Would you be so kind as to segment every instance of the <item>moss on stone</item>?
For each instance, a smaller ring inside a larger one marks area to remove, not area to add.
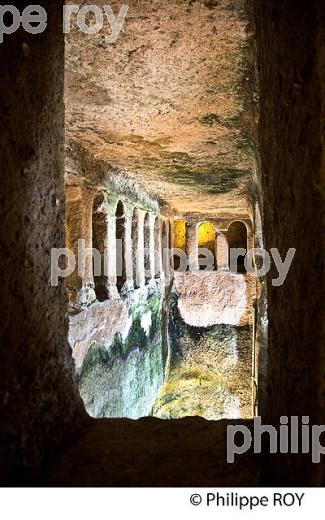
[[[199,120],[202,125],[211,127],[215,125],[216,124],[221,124],[221,118],[215,113],[210,113],[203,116],[199,119],[201,120]]]
[[[190,168],[180,165],[174,165],[171,169],[169,179],[181,185],[202,187],[208,193],[214,194],[227,192],[237,188],[238,186],[238,182],[241,178],[246,176],[249,173],[229,166],[220,167],[211,165],[195,168]]]
[[[134,419],[151,414],[152,406],[163,383],[164,377],[164,367],[162,323],[162,289],[158,289],[130,306],[129,314],[132,318],[132,323],[126,339],[121,334],[116,332],[110,345],[103,337],[103,341],[92,344],[77,375],[77,382],[88,413],[94,417],[128,417]],[[151,323],[149,331],[144,330],[141,323],[142,315],[151,312]]]

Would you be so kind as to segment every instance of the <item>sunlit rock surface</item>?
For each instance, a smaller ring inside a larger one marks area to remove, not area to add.
[[[66,89],[67,151],[84,151],[104,161],[108,172],[118,170],[130,179],[140,183],[150,194],[157,196],[177,213],[224,214],[246,215],[249,210],[247,187],[252,170],[251,107],[251,72],[252,36],[244,1],[221,0],[215,3],[204,0],[171,2],[167,0],[157,2],[130,0],[128,12],[123,28],[115,45],[106,45],[104,39],[109,32],[107,23],[102,32],[92,35],[82,34],[72,21],[72,31],[66,37]],[[121,3],[114,0],[110,2],[114,13],[118,13]],[[102,7],[106,0],[97,0],[96,6]],[[80,1],[70,0],[66,3],[82,5]]]
[[[169,339],[171,351],[170,368],[168,378],[155,403],[153,410],[155,416],[166,419],[190,416],[201,416],[210,420],[225,418],[248,418],[253,416],[252,393],[252,350],[253,346],[252,305],[256,280],[252,278],[246,283],[247,276],[235,275],[228,272],[213,273],[187,273],[176,277],[170,305]],[[246,292],[246,284],[250,288]]]
[[[219,324],[240,325],[245,325],[252,322],[253,308],[253,302],[256,297],[257,283],[257,278],[250,275],[235,274],[229,271],[223,271],[203,272],[197,273],[184,273],[175,276],[175,290],[178,295],[178,305],[182,319],[189,325],[197,327],[207,327]]]

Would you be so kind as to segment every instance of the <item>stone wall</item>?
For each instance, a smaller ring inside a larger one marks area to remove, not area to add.
[[[283,287],[273,287],[271,283],[273,272],[268,275],[269,347],[268,352],[268,387],[265,420],[278,422],[281,415],[310,416],[313,422],[324,424],[325,419],[324,378],[324,341],[322,335],[322,311],[323,249],[324,231],[322,221],[322,209],[324,205],[324,148],[323,133],[324,57],[322,46],[324,39],[324,1],[312,0],[308,2],[288,0],[284,2],[265,0],[255,0],[254,5],[256,21],[260,99],[259,143],[261,163],[261,183],[263,190],[264,227],[266,248],[277,247],[283,257],[292,246],[298,251]],[[320,482],[320,467],[310,464],[310,457],[287,456],[277,463],[273,460],[269,471],[278,485],[282,482],[299,484],[309,482],[312,474],[315,482]]]
[[[170,226],[169,220],[153,210],[154,202],[137,196],[135,191],[130,193],[122,183],[118,193],[104,183],[90,183],[79,176],[68,174],[66,182],[67,228],[67,248],[75,254],[76,264],[66,280],[69,297],[69,339],[77,372],[77,384],[88,413],[91,417],[136,418],[150,415],[153,404],[165,378],[165,368],[168,355],[167,329],[165,325],[169,280],[169,273],[164,269],[162,245],[165,241],[169,242]],[[86,257],[82,258],[80,240],[88,251]]]
[[[218,420],[222,418],[251,418],[253,414],[253,393],[252,378],[254,303],[258,296],[258,286],[256,278],[250,275],[236,274],[226,270],[195,273],[176,274],[171,295],[169,318],[169,334],[170,354],[168,379],[162,389],[154,406],[154,416],[166,419],[177,419],[188,416],[200,416],[210,420]]]
[[[73,355],[76,365],[78,387],[88,413],[93,417],[125,417],[135,419],[151,415],[153,404],[165,378],[165,369],[168,352],[168,345],[164,327],[165,297],[165,284],[160,281],[153,281],[150,285],[130,292],[126,299],[98,302],[74,316],[70,316],[69,340],[73,350]]]
[[[62,29],[62,2],[46,3],[48,15],[48,28],[42,35],[27,34],[22,28],[13,35],[6,37],[0,47],[1,76],[0,89],[0,157],[2,174],[0,208],[1,277],[0,388],[0,482],[23,482],[38,472],[45,459],[51,454],[75,431],[86,416],[74,382],[73,363],[67,339],[68,323],[66,318],[67,298],[63,283],[56,287],[51,286],[50,266],[51,248],[65,246],[64,224],[63,153],[64,104],[63,98],[64,43]],[[28,2],[15,2],[21,11]]]

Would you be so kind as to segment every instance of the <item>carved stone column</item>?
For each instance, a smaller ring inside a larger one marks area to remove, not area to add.
[[[155,218],[154,229],[154,238],[155,260],[155,278],[160,278],[162,274],[162,253],[161,232],[161,220],[159,216]]]
[[[137,260],[137,281],[139,288],[145,285],[144,261],[144,221],[146,212],[139,210],[138,219],[138,237]]]
[[[216,254],[217,270],[228,270],[229,268],[229,249],[228,242],[226,237],[223,233],[219,232],[218,231],[216,238]]]
[[[190,270],[199,270],[198,259],[198,249],[197,228],[197,224],[192,222],[188,222],[186,230],[186,251],[188,259]]]
[[[129,209],[126,211],[125,222],[125,259],[126,279],[127,289],[132,290],[134,286],[133,279],[133,262],[132,239],[132,215]]]
[[[154,279],[155,275],[155,222],[156,218],[154,214],[150,214],[150,238],[149,251],[150,265],[150,269],[151,273],[150,280]]]
[[[76,267],[74,271],[66,280],[66,286],[69,294],[70,308],[77,310],[91,303],[97,298],[94,289],[93,266],[92,255],[89,253],[92,248],[92,210],[95,193],[82,186],[74,185],[66,185],[66,234],[67,248],[71,250],[75,256],[76,262]],[[86,251],[84,255],[84,262],[79,258],[80,244],[81,239]]]
[[[109,292],[110,298],[115,298],[118,296],[117,285],[116,262],[116,221],[115,212],[112,212],[110,208],[107,218],[107,238],[106,261],[106,268],[107,276],[109,287]]]

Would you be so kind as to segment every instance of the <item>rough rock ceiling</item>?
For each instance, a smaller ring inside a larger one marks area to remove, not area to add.
[[[242,0],[210,0],[146,1],[128,0],[128,15],[116,44],[105,44],[104,36],[110,33],[108,23],[99,34],[85,35],[74,25],[66,43],[66,129],[68,142],[76,142],[96,157],[106,161],[109,166],[122,169],[153,195],[168,203],[178,213],[204,213],[247,214],[246,192],[252,163],[251,139],[249,135],[250,117],[247,107],[247,93],[250,81],[247,63],[247,57],[251,38],[248,31]],[[121,3],[113,1],[111,5],[115,14],[119,11]],[[98,7],[108,3],[104,0],[97,0]]]

